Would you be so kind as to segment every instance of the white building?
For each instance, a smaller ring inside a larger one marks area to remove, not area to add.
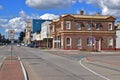
[[[120,23],[119,21],[117,26],[116,33],[116,49],[119,49],[120,51]]]
[[[43,47],[50,48],[52,47],[52,39],[50,37],[50,25],[48,25],[52,22],[48,21],[45,21],[45,22],[41,24],[41,34],[42,44],[41,44]]]
[[[41,28],[41,39],[43,40],[45,38],[49,38],[50,36],[50,27],[49,23],[50,25],[50,21],[44,21],[46,22],[42,23]]]
[[[33,33],[32,36],[32,41],[36,41],[34,40],[39,41],[41,40],[41,34],[36,32],[37,33]]]

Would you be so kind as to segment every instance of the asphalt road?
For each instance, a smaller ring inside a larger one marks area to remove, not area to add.
[[[98,64],[92,63],[88,63],[80,59],[85,55],[80,55],[78,60],[66,57],[55,55],[45,51],[40,50],[40,49],[24,47],[16,47],[16,45],[13,49],[13,51],[12,55],[16,55],[20,57],[24,63],[28,73],[30,80],[118,80],[120,79],[119,74],[120,76],[120,71],[117,70],[119,69],[113,69],[116,67],[110,68],[108,66],[108,65]],[[10,49],[9,47],[5,48],[0,48],[0,56],[4,56],[12,54],[10,53]],[[72,57],[75,58],[77,57]],[[102,65],[102,67],[100,66]],[[112,74],[109,74],[110,73]]]

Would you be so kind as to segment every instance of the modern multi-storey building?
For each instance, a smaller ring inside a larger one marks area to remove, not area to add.
[[[51,36],[53,39],[53,48],[67,49],[71,49],[88,50],[95,50],[99,51],[104,50],[111,50],[115,49],[115,42],[116,44],[115,38],[116,34],[114,25],[115,17],[111,16],[107,16],[101,15],[98,13],[95,15],[84,15],[84,11],[81,11],[80,14],[65,14],[61,15],[58,19],[52,21],[52,23],[50,25],[50,32]]]

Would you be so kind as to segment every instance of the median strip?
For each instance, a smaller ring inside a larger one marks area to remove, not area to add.
[[[22,68],[24,68],[21,61],[20,62],[20,58],[19,60],[17,56],[7,56],[2,62],[2,64],[0,72],[0,80],[27,80],[27,78],[25,78],[25,69]]]

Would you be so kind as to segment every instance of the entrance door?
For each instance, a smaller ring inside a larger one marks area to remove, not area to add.
[[[101,51],[101,39],[100,39],[96,41],[96,49],[97,51]]]

